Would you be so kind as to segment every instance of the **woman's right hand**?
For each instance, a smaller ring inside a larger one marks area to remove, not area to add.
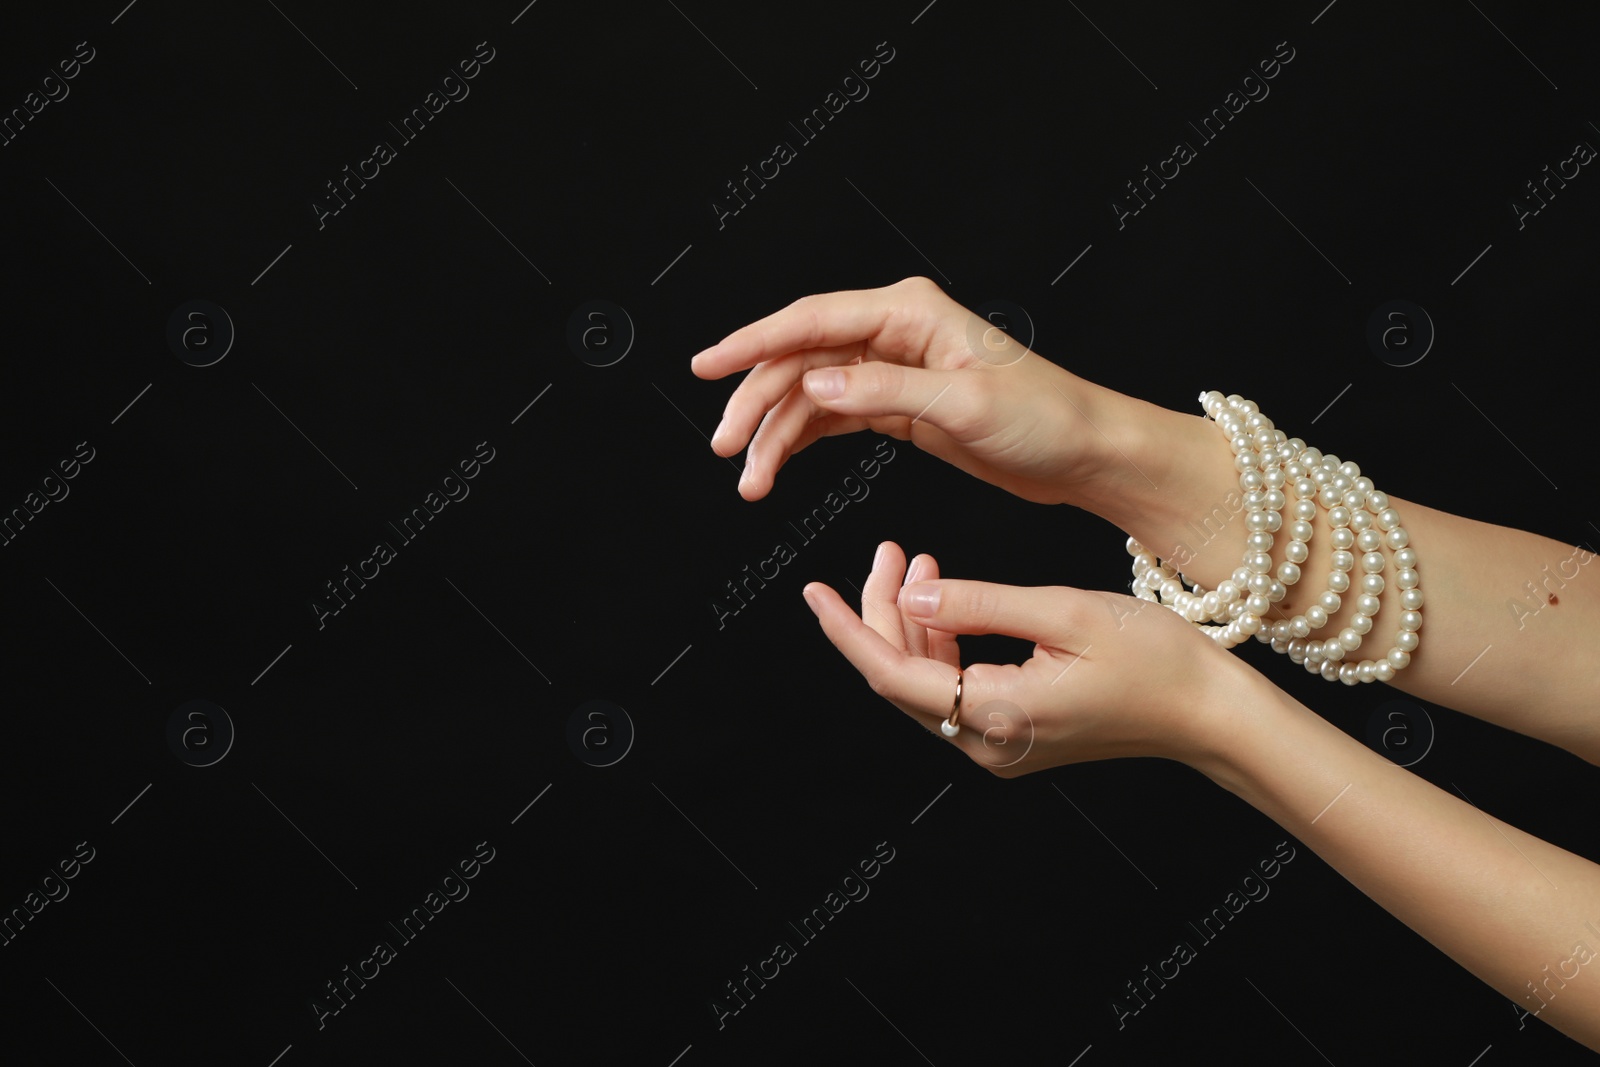
[[[1145,477],[1127,460],[1141,431],[1140,418],[1163,410],[1089,383],[1033,352],[954,301],[928,278],[914,277],[884,288],[811,295],[736,331],[692,359],[694,374],[712,380],[751,368],[730,398],[711,446],[726,457],[750,444],[739,492],[750,501],[771,491],[778,468],[817,438],[870,429],[911,443],[975,476],[1032,502],[1091,505],[1120,493],[1147,490]],[[836,396],[826,393],[831,381],[840,387]]]

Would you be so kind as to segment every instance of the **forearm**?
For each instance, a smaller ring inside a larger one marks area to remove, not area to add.
[[[1590,552],[1534,534],[1453,515],[1390,495],[1417,554],[1424,602],[1420,645],[1390,686],[1566,748],[1591,762],[1600,763],[1600,673],[1593,658],[1594,635],[1600,634],[1600,584],[1580,569],[1594,558]],[[1214,423],[1104,391],[1096,397],[1108,437],[1107,471],[1123,466],[1115,490],[1087,505],[1207,588],[1214,588],[1240,564],[1247,535],[1230,445]],[[1265,618],[1268,623],[1301,613],[1327,586],[1330,527],[1326,510],[1318,509],[1301,577]],[[1380,595],[1380,609],[1359,656],[1383,658],[1394,635],[1400,589],[1389,579]],[[1313,637],[1335,637],[1354,615],[1354,593]],[[1285,535],[1277,535],[1273,565],[1283,561]],[[1358,462],[1380,458],[1341,453],[1330,440],[1328,450]]]
[[[1492,818],[1367,749],[1240,663],[1229,665],[1211,695],[1212,705],[1234,709],[1220,723],[1196,768],[1280,824],[1374,901],[1487,984],[1569,1036],[1600,1051],[1600,871],[1600,866]]]

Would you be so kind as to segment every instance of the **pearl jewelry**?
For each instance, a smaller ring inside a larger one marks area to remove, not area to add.
[[[1289,438],[1250,400],[1209,390],[1198,399],[1228,440],[1241,491],[1247,536],[1241,566],[1209,592],[1159,560],[1131,536],[1126,547],[1133,559],[1131,591],[1141,599],[1162,604],[1190,621],[1227,649],[1252,636],[1326,679],[1348,685],[1389,680],[1409,662],[1420,641],[1422,595],[1416,555],[1396,508],[1355,463],[1307,446],[1301,438]],[[1267,620],[1266,615],[1302,577],[1318,510],[1326,511],[1331,529],[1328,586],[1303,612],[1289,619]],[[1378,659],[1353,658],[1374,625],[1389,566],[1385,551],[1393,557],[1393,578],[1402,611],[1393,645]],[[1353,586],[1355,614],[1334,638],[1311,637],[1339,612]],[[1272,553],[1277,532],[1288,534],[1283,562],[1275,564]]]

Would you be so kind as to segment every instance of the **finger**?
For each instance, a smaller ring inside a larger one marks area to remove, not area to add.
[[[750,443],[739,488],[742,495],[751,500],[759,499],[771,490],[778,471],[792,453],[794,443],[818,414],[817,409],[801,390],[793,390],[768,413]]]
[[[877,289],[844,291],[804,296],[779,311],[740,328],[691,359],[691,368],[698,377],[714,380],[800,349],[835,347],[850,344],[876,336],[895,309],[896,300],[884,298],[891,287]]]
[[[953,634],[1000,634],[1024,638],[1049,647],[1075,651],[1089,640],[1082,635],[1102,620],[1093,614],[1094,598],[1082,590],[1059,587],[1022,587],[955,579],[941,579],[904,586],[899,595],[899,605],[906,614],[929,627]]]
[[[905,557],[899,546],[890,540],[880,544],[874,557],[872,568],[861,590],[861,619],[899,652],[909,651],[902,614],[895,602],[905,571]]]
[[[977,368],[946,370],[912,367],[881,360],[868,360],[857,364],[808,370],[802,380],[807,395],[824,411],[871,417],[893,415],[930,423],[956,438],[965,439],[985,425],[993,408],[984,374]]]
[[[948,716],[955,692],[956,668],[913,657],[894,647],[879,633],[860,619],[834,590],[822,583],[812,581],[802,591],[829,639],[863,676],[875,692],[913,716],[924,725],[936,729],[938,721]]]
[[[910,625],[922,628],[926,636],[926,656],[958,668],[960,664],[958,643],[954,634],[926,626],[907,617]],[[941,576],[936,558],[925,554],[916,559],[924,564],[914,578],[908,574],[906,585],[922,581],[936,580]]]
[[[806,371],[816,368],[850,363],[860,358],[865,352],[865,342],[840,347],[808,349],[788,353],[756,366],[736,388],[726,404],[722,418],[711,437],[712,449],[723,456],[731,455],[743,448],[765,414],[791,393]]]
[[[928,657],[929,634],[925,626],[905,615],[896,605],[895,610],[900,617],[907,644],[908,651],[918,656]],[[930,578],[937,577],[936,573],[929,573],[931,557],[921,553],[913,559],[906,569],[902,585]]]

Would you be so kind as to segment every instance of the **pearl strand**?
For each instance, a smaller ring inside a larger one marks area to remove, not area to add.
[[[1346,683],[1388,681],[1408,664],[1420,640],[1422,594],[1416,556],[1397,511],[1357,466],[1285,437],[1252,401],[1211,391],[1200,395],[1201,404],[1230,440],[1246,513],[1247,543],[1241,567],[1209,593],[1160,561],[1131,536],[1126,547],[1133,559],[1133,592],[1142,599],[1169,607],[1228,649],[1253,636],[1326,679]],[[1267,624],[1265,614],[1300,577],[1300,565],[1308,556],[1317,507],[1327,512],[1332,526],[1329,585],[1313,605],[1291,619]],[[1372,629],[1388,563],[1382,550],[1392,553],[1402,612],[1394,640],[1385,657],[1344,663]],[[1342,606],[1357,560],[1350,548],[1361,549],[1356,616],[1337,636],[1323,640],[1311,639]],[[1272,570],[1273,534],[1284,528],[1285,483],[1294,495],[1285,561]]]

